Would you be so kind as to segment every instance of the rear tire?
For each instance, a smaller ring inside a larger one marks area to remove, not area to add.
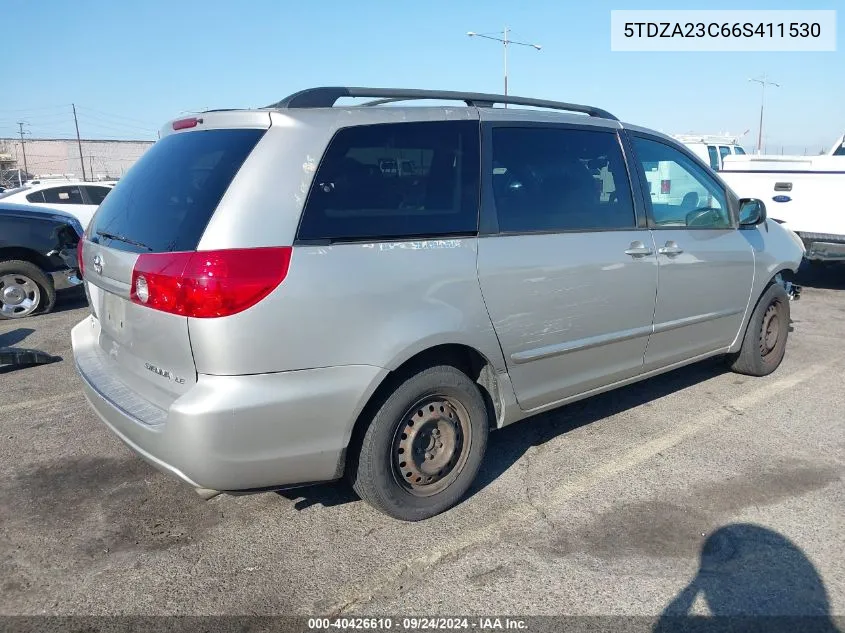
[[[790,321],[790,306],[789,297],[785,289],[779,283],[773,283],[765,290],[757,304],[748,325],[740,351],[728,358],[731,369],[737,373],[754,376],[764,376],[770,374],[778,368],[782,361],[785,353]]]
[[[56,293],[51,279],[37,266],[31,262],[20,260],[8,260],[0,262],[0,320],[19,319],[40,313],[49,313],[55,305]]]
[[[486,406],[478,386],[465,374],[456,368],[444,365],[425,369],[401,382],[378,406],[364,435],[357,461],[350,473],[351,485],[361,498],[380,511],[399,520],[417,521],[432,517],[452,507],[462,498],[475,478],[486,448],[489,422]]]

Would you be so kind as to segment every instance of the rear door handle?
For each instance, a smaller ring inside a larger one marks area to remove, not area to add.
[[[635,241],[631,243],[629,248],[624,251],[627,255],[634,257],[642,257],[650,255],[654,252],[652,249],[646,246],[640,241]]]
[[[680,254],[684,252],[674,241],[667,241],[665,246],[659,248],[657,253],[671,256]]]

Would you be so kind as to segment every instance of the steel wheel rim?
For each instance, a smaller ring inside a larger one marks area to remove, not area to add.
[[[14,273],[8,273],[0,277],[0,315],[9,318],[21,318],[30,315],[37,309],[41,298],[40,289],[34,281],[25,275]]]
[[[772,353],[777,347],[780,340],[780,307],[779,302],[773,301],[767,308],[764,314],[760,334],[760,350],[763,357],[765,357]]]
[[[432,394],[419,400],[403,414],[395,432],[391,448],[392,454],[391,463],[394,479],[405,490],[414,496],[427,497],[437,494],[453,483],[460,473],[467,460],[471,443],[471,428],[467,409],[453,398],[440,394]]]

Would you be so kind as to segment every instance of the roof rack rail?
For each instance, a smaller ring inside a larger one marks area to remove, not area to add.
[[[613,120],[619,120],[613,114],[596,107],[555,101],[496,94],[413,89],[367,88],[363,87],[318,87],[300,91],[266,107],[274,109],[310,108],[333,107],[338,99],[345,97],[364,97],[378,99],[361,105],[372,106],[401,101],[432,99],[436,100],[463,101],[469,106],[484,107],[491,107],[495,104],[521,105],[583,113],[595,117]]]

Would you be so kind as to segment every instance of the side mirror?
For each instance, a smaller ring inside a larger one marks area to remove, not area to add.
[[[767,217],[765,205],[762,200],[751,198],[740,200],[739,222],[741,227],[752,227],[764,223]]]

